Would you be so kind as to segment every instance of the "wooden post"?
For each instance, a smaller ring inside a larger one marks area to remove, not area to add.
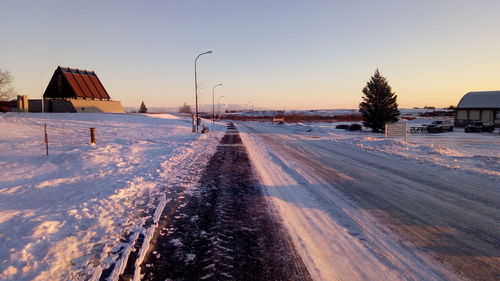
[[[192,121],[191,119],[192,123],[192,132],[195,133],[196,132],[196,128],[195,124],[194,115],[193,114],[191,115]]]
[[[407,143],[407,123],[405,123],[405,130],[404,128],[405,132],[404,137],[405,143]]]
[[[47,157],[49,155],[48,144],[47,126],[45,123],[44,130],[44,139],[46,146],[46,153]]]
[[[94,128],[90,128],[91,140],[91,144],[95,145],[96,143],[96,129]]]

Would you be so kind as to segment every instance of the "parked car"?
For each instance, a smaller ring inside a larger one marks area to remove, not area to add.
[[[465,131],[466,133],[473,132],[488,132],[492,133],[494,131],[494,127],[493,123],[489,122],[478,121],[471,124],[470,124],[465,127]]]
[[[353,131],[357,131],[362,129],[362,125],[358,124],[352,124],[345,130]]]
[[[454,129],[453,123],[449,120],[435,120],[437,121],[433,121],[431,124],[427,125],[427,131],[430,133],[439,133],[447,131],[449,132],[453,131],[453,127]]]
[[[344,130],[349,128],[349,125],[347,124],[339,124],[338,126],[337,124],[335,128],[338,129],[344,129]]]

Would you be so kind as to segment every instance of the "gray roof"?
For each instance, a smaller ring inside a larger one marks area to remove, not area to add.
[[[500,91],[482,91],[480,92],[470,92],[463,96],[459,103],[457,107],[460,108],[491,108],[500,109]]]

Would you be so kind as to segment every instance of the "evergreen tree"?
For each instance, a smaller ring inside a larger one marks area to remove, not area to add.
[[[359,111],[362,115],[363,119],[363,125],[372,129],[373,132],[378,132],[384,130],[385,123],[390,122],[397,122],[397,118],[400,114],[399,109],[398,111],[397,97],[388,83],[386,78],[380,75],[378,68],[362,91],[364,93],[363,100],[359,106]]]
[[[139,109],[139,113],[147,113],[147,107],[146,107],[144,102],[142,100],[142,102]]]
[[[179,112],[182,113],[192,113],[191,107],[185,103],[179,108]]]

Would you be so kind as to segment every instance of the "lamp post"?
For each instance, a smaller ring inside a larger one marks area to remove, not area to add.
[[[194,64],[195,72],[195,98],[196,110],[195,114],[196,132],[198,132],[198,99],[197,88],[198,90],[197,81],[197,61],[200,56],[207,54],[211,54],[212,53],[211,49],[210,51],[205,52],[198,55],[195,60]]]
[[[220,99],[226,97],[224,95],[219,97],[218,98],[218,109],[219,119],[221,119],[220,104]]]
[[[213,86],[212,97],[213,104],[212,111],[212,124],[214,124],[215,116],[215,112],[214,107],[215,109],[214,102],[214,92],[216,87],[218,86],[222,86],[222,83],[220,83],[218,84]]]
[[[250,111],[251,113],[252,118],[253,116],[253,102],[249,101],[248,103],[252,105],[252,111]]]

